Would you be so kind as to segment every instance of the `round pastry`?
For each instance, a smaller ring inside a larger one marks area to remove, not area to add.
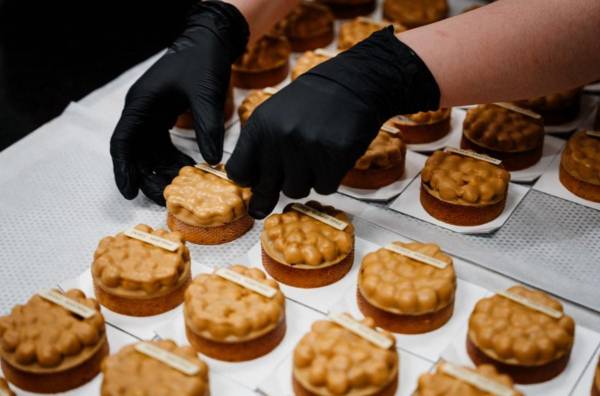
[[[383,17],[388,20],[400,23],[410,29],[442,20],[448,16],[449,8],[447,0],[385,0],[383,6]]]
[[[402,131],[407,144],[417,144],[428,143],[436,141],[447,135],[451,129],[451,115],[452,109],[443,108],[435,111],[429,111],[395,117],[388,121],[389,123]]]
[[[505,207],[510,177],[510,173],[500,166],[494,165],[488,162],[444,151],[436,151],[429,157],[421,174],[421,187],[420,200],[423,207],[429,214],[439,220],[452,224],[466,226],[478,225],[486,223],[494,219],[500,215]]]
[[[575,323],[571,317],[564,315],[557,319],[497,294],[478,301],[469,319],[467,338],[467,352],[475,364],[492,364],[501,372],[510,376],[516,383],[529,384],[547,381],[559,375],[567,365],[574,341],[575,331]],[[543,292],[531,290],[521,286],[513,286],[508,291],[563,313],[561,303]]]
[[[444,325],[451,317],[453,313],[456,284],[456,276],[451,257],[443,253],[438,245],[432,244],[393,242],[400,246],[426,255],[447,263],[446,268],[441,269],[404,256],[383,248],[368,254],[363,259],[358,277],[357,300],[359,309],[365,316],[373,318],[377,326],[396,333],[417,334],[432,331]]]
[[[594,137],[590,136],[584,131],[578,131],[568,141],[565,148],[562,153],[559,171],[559,177],[562,184],[570,191],[574,194],[582,198],[596,202],[600,202],[600,137]]]
[[[292,376],[293,388],[296,396],[392,396],[396,394],[398,383],[399,361],[398,353],[395,347],[394,337],[388,333],[381,332],[393,341],[392,346],[388,349],[382,349],[363,338],[331,321],[321,320],[313,323],[310,332],[304,335],[294,350]],[[361,322],[369,327],[375,328],[372,318],[365,318]]]
[[[438,365],[435,372],[429,372],[424,374],[419,377],[417,388],[412,396],[490,396],[491,394],[476,387],[467,382],[454,377],[446,373],[441,369],[441,365]],[[514,388],[514,384],[512,380],[509,376],[498,373],[494,366],[485,364],[475,368],[461,367],[462,369],[474,372],[495,382],[504,387],[513,391],[513,396],[523,396],[523,393]]]
[[[464,121],[461,148],[467,149],[502,160],[503,165],[507,170],[512,171],[528,168],[538,162],[542,156],[545,133],[542,118],[538,119],[492,104],[471,108],[467,113]]]
[[[57,393],[76,388],[88,382],[99,373],[101,361],[109,352],[104,319],[101,313],[99,304],[94,300],[86,297],[80,290],[72,289],[65,292],[66,296],[96,311],[95,315],[85,319],[60,306],[35,295],[24,305],[16,305],[9,315],[0,317],[0,350],[1,366],[7,380],[22,390],[39,393]]]
[[[16,396],[16,394],[10,389],[9,385],[5,379],[1,377],[0,378],[0,394],[2,394],[6,396]]]
[[[209,396],[210,392],[209,387],[208,367],[206,363],[199,359],[194,349],[188,346],[179,347],[172,340],[146,341],[146,342],[187,360],[198,368],[197,373],[192,375],[186,374],[162,362],[136,350],[136,344],[126,345],[118,353],[108,356],[102,363],[103,378],[100,395],[105,396],[140,395],[170,395],[193,396]]]
[[[224,114],[224,122],[228,121],[232,116],[234,112],[234,107],[233,87],[230,82],[228,89],[225,101]],[[183,113],[177,117],[175,124],[176,127],[184,129],[194,129],[193,118],[192,111],[188,110]]]
[[[368,189],[376,189],[390,184],[398,180],[403,176],[405,167],[406,147],[401,133],[393,134],[381,130],[370,144],[365,154],[357,160],[353,168],[346,174],[341,183],[342,185],[355,188]]]
[[[274,94],[274,90],[265,89],[261,90],[251,90],[241,103],[238,109],[238,113],[241,125],[244,126],[256,108],[261,104],[268,99]]]
[[[294,80],[306,72],[319,64],[331,59],[330,54],[322,51],[307,51],[298,58],[294,67],[291,73],[291,79]]]
[[[367,18],[359,17],[349,21],[345,22],[341,24],[338,39],[338,50],[345,50],[351,47],[369,37],[373,33],[382,29],[388,26],[393,25],[395,33],[399,33],[407,29],[400,24],[373,20]]]
[[[247,89],[257,89],[276,85],[286,78],[289,70],[289,58],[291,51],[290,42],[283,36],[276,36],[266,35],[253,44],[247,47],[246,51],[232,66],[232,83],[235,87]]]
[[[194,279],[185,294],[184,315],[187,339],[196,351],[215,359],[234,362],[251,360],[269,353],[283,340],[286,331],[285,308],[285,298],[279,289],[279,285],[274,280],[266,278],[264,272],[256,268],[249,268],[239,265],[234,265],[229,269],[276,289],[277,293],[271,298],[264,296],[214,274],[201,274]]]
[[[335,282],[342,278],[351,268],[354,260],[354,229],[346,213],[329,206],[324,206],[314,201],[308,201],[306,205],[348,223],[344,230],[340,230],[293,209],[289,204],[282,214],[272,214],[264,221],[264,229],[260,236],[263,265],[269,274],[278,281],[295,287],[310,288],[325,286]]]
[[[592,384],[591,395],[592,396],[600,396],[600,359],[596,367],[594,379]]]
[[[170,310],[182,303],[185,289],[191,280],[191,263],[189,250],[185,245],[180,233],[158,229],[154,230],[147,225],[141,224],[134,227],[139,230],[180,244],[179,248],[172,252],[127,236],[122,233],[102,238],[95,252],[91,270],[95,293],[99,303],[112,311],[131,316],[147,316],[156,315]]]
[[[243,235],[252,227],[254,220],[247,213],[247,207],[251,194],[250,189],[240,187],[229,181],[191,166],[182,167],[178,175],[164,191],[168,211],[167,224],[171,230],[180,232],[185,240],[197,244],[219,244],[232,241]]]
[[[337,18],[345,19],[352,18],[362,15],[366,15],[371,13],[375,10],[376,4],[376,0],[318,0],[319,2],[328,6],[336,17]]]
[[[290,43],[292,51],[296,52],[300,52],[324,47],[330,44],[334,38],[334,15],[327,6],[314,2],[303,1],[283,20],[275,26],[276,32],[285,35]]]
[[[532,99],[525,100],[514,102],[519,106],[530,109],[540,114],[543,118],[546,125],[560,125],[574,120],[579,114],[582,92],[582,88],[576,88],[571,90],[539,97]]]

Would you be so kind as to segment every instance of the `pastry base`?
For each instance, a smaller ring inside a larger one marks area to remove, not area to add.
[[[574,194],[584,199],[589,200],[595,202],[600,202],[600,185],[591,184],[580,180],[574,177],[565,170],[561,163],[559,167],[559,179],[562,185]]]
[[[331,10],[337,19],[347,19],[354,18],[358,16],[367,15],[371,13],[375,10],[376,0],[371,0],[367,2],[356,4],[352,4],[350,1],[345,4],[332,1],[321,0],[320,3],[327,5]]]
[[[289,61],[286,60],[284,63],[277,67],[256,71],[242,70],[234,67],[231,72],[232,84],[236,87],[246,89],[260,89],[277,85],[287,77],[289,69]]]
[[[572,121],[578,117],[580,110],[580,105],[581,99],[579,95],[567,107],[561,109],[548,111],[549,110],[543,111],[533,110],[541,114],[544,120],[544,124],[548,126],[552,126],[564,124]]]
[[[394,123],[393,125],[402,131],[404,138],[404,142],[408,144],[417,144],[430,143],[438,140],[447,135],[451,129],[451,116],[447,118],[432,124],[410,125],[398,123]]]
[[[370,395],[371,396],[394,396],[396,393],[398,385],[398,375],[396,375],[392,381],[379,391]],[[295,396],[322,396],[317,394],[316,394],[307,389],[297,380],[292,373],[292,383]]]
[[[496,367],[498,372],[509,375],[515,383],[522,384],[534,384],[547,381],[559,375],[564,370],[568,363],[570,355],[570,352],[559,359],[543,365],[539,366],[509,365],[495,360],[484,354],[467,336],[466,346],[468,354],[476,366],[483,364],[490,364]]]
[[[78,387],[90,381],[100,372],[101,362],[109,353],[109,346],[105,335],[104,337],[104,345],[86,361],[79,365],[61,372],[37,374],[23,371],[11,365],[3,359],[0,359],[0,363],[6,379],[11,383],[23,390],[36,393],[53,393],[64,392]]]
[[[213,341],[198,335],[189,326],[185,325],[187,339],[196,351],[214,359],[232,362],[248,361],[265,355],[277,347],[284,338],[286,330],[285,314],[277,326],[267,333],[255,339],[236,343],[229,343]]]
[[[514,171],[524,169],[534,165],[539,161],[542,156],[543,150],[543,144],[536,148],[520,152],[510,152],[493,150],[482,146],[474,142],[462,135],[460,147],[466,149],[490,156],[497,159],[502,160],[502,164],[504,168],[510,171]]]
[[[361,170],[353,168],[346,174],[341,183],[342,185],[353,188],[368,189],[377,189],[388,185],[402,178],[405,168],[405,157],[403,157],[401,162],[387,169],[371,169]]]
[[[360,310],[364,316],[373,318],[377,326],[389,331],[396,333],[407,334],[420,334],[429,332],[437,329],[446,324],[453,315],[454,305],[454,300],[445,307],[437,311],[420,315],[402,315],[389,312],[381,309],[368,302],[357,286],[357,303]]]
[[[471,206],[448,203],[441,200],[435,197],[428,192],[422,184],[421,186],[420,197],[420,201],[424,209],[432,216],[437,219],[450,224],[464,226],[471,226],[484,224],[498,217],[502,212],[505,206],[506,200],[506,196],[500,201],[493,204],[481,206]]]
[[[190,225],[181,221],[174,216],[168,213],[167,220],[167,224],[170,230],[180,232],[185,240],[192,243],[204,245],[211,245],[220,244],[232,241],[238,238],[251,229],[254,223],[254,219],[247,214],[232,222],[224,225],[211,227],[203,227]]]
[[[331,29],[327,30],[322,33],[315,35],[311,37],[288,37],[293,52],[303,52],[320,48],[326,47],[332,42],[334,38],[334,34],[333,23],[331,25]]]
[[[287,285],[302,288],[313,288],[325,286],[334,283],[344,277],[350,270],[354,261],[354,249],[343,259],[337,263],[323,268],[315,269],[308,269],[296,268],[288,265],[282,264],[268,255],[261,245],[262,261],[264,269],[276,280]]]

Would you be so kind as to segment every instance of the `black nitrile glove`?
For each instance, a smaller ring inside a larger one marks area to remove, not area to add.
[[[148,198],[164,206],[163,190],[177,174],[181,167],[194,162],[191,158],[178,151],[170,141],[169,131],[178,115],[190,107],[194,120],[194,127],[200,151],[206,161],[212,164],[221,161],[224,131],[224,105],[229,82],[231,65],[244,51],[248,38],[248,25],[241,13],[232,5],[215,1],[207,1],[195,5],[190,14],[184,31],[163,56],[132,86],[127,95],[124,110],[111,139],[110,150],[113,161],[116,183],[123,196],[128,199],[136,198],[139,188]]]
[[[395,37],[391,26],[372,35],[367,39],[332,59],[317,66],[294,81],[256,109],[243,130],[233,154],[225,167],[230,177],[242,186],[251,186],[253,194],[248,213],[257,218],[262,218],[269,214],[277,203],[281,189],[287,196],[296,199],[307,196],[313,187],[317,193],[328,194],[336,191],[342,179],[368,147],[385,121],[395,115],[438,109],[440,94],[436,81],[424,63],[414,52]]]

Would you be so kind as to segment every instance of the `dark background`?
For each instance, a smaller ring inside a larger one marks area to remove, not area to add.
[[[121,73],[167,46],[182,28],[186,13],[192,1],[188,0],[175,1],[143,2],[135,0],[107,1],[56,1],[0,0],[0,151],[59,114],[71,101],[75,101],[115,78]]]

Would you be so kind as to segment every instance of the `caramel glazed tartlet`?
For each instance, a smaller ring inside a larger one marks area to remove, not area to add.
[[[406,28],[400,24],[373,20],[367,18],[359,17],[349,21],[345,22],[341,24],[338,36],[338,50],[345,50],[353,46],[359,42],[369,37],[373,33],[382,29],[388,26],[393,25],[395,33],[399,33],[406,30]]]
[[[563,314],[558,319],[497,294],[491,297],[485,298],[477,303],[469,319],[467,339],[467,352],[475,364],[492,364],[501,372],[511,376],[516,383],[529,384],[547,381],[559,375],[567,365],[575,337],[575,323],[572,318]],[[563,313],[563,308],[561,303],[542,292],[527,289],[521,286],[513,286],[508,291]]]
[[[274,34],[283,34],[289,41],[293,52],[300,52],[324,47],[330,44],[334,38],[334,16],[328,7],[315,2],[302,1],[285,19],[278,23],[274,29]]]
[[[380,332],[393,341],[390,349],[383,349],[339,325],[331,321],[322,320],[313,323],[310,332],[304,335],[295,348],[293,356],[293,388],[296,396],[394,396],[398,385],[399,359],[394,338],[390,333]],[[366,318],[361,322],[374,330],[375,324],[371,318]]]
[[[429,214],[439,220],[452,224],[466,226],[484,224],[498,217],[502,212],[505,206],[510,178],[510,173],[500,166],[494,165],[488,162],[444,151],[436,151],[429,157],[421,174],[421,185],[420,200],[423,207]]]
[[[444,108],[434,111],[428,111],[394,117],[388,121],[390,125],[402,131],[406,144],[420,144],[433,142],[438,140],[447,135],[451,130],[451,108]]]
[[[146,225],[140,223],[135,229],[181,244],[176,250],[172,252],[139,240],[131,238],[121,233],[103,238],[97,247],[91,269],[95,293],[99,303],[112,311],[131,316],[147,316],[156,315],[170,310],[182,303],[185,289],[191,280],[191,263],[190,254],[179,232],[170,232],[159,229],[154,230]]]
[[[254,220],[247,214],[247,208],[251,195],[250,189],[240,187],[230,181],[192,166],[187,166],[180,169],[179,174],[164,191],[164,195],[168,211],[167,222],[168,227],[174,231],[179,231],[185,240],[197,244],[219,244],[229,242],[238,238],[244,234],[252,227]],[[223,169],[222,164],[218,169]]]
[[[291,79],[292,81],[296,79],[301,75],[308,71],[314,67],[330,59],[334,54],[330,54],[324,51],[307,51],[300,56],[296,61],[296,63],[291,73]]]
[[[481,105],[471,109],[467,113],[464,121],[461,148],[467,149],[502,160],[503,166],[510,171],[520,170],[531,166],[538,162],[542,156],[545,132],[542,118],[537,119],[493,104]]]
[[[533,99],[523,100],[515,102],[518,106],[530,109],[542,115],[546,125],[557,125],[569,122],[577,118],[580,108],[582,92],[582,88],[575,88],[575,89],[539,97]]]
[[[244,126],[256,108],[268,99],[274,94],[274,91],[267,88],[262,90],[251,90],[241,103],[238,109],[238,113],[241,125]]]
[[[232,66],[232,83],[235,87],[247,89],[257,89],[276,85],[286,78],[289,70],[289,58],[291,51],[290,43],[285,36],[279,36],[265,35],[256,42],[248,47],[245,52]]]
[[[76,388],[88,382],[99,373],[101,361],[109,352],[104,319],[100,311],[100,307],[96,301],[85,296],[80,290],[72,289],[64,293],[67,297],[95,311],[94,315],[85,319],[60,306],[35,295],[24,305],[16,305],[9,315],[0,317],[0,350],[1,366],[7,381],[24,390],[39,393],[57,393]]]
[[[186,291],[184,306],[184,315],[187,338],[196,351],[216,359],[233,362],[250,360],[265,355],[274,349],[283,339],[286,331],[285,310],[285,298],[279,289],[279,285],[274,280],[266,278],[264,272],[256,268],[249,268],[239,265],[233,265],[230,269],[275,289],[276,293],[271,299],[214,274],[202,274],[196,277]]]
[[[409,28],[413,28],[439,21],[447,17],[449,8],[447,0],[385,0],[383,6],[383,15],[385,19],[400,23]]]
[[[382,248],[365,256],[362,262],[358,278],[357,299],[359,308],[366,317],[373,317],[377,326],[396,333],[417,334],[432,331],[444,325],[451,317],[453,313],[456,284],[456,276],[451,257],[443,253],[437,245],[431,244],[393,242],[397,245],[429,256],[448,264],[444,269],[438,268]]]
[[[331,9],[336,18],[340,18],[344,19],[353,18],[362,15],[366,15],[371,13],[375,10],[376,4],[376,0],[317,0],[317,1],[326,5]]]
[[[314,201],[308,201],[306,205],[348,223],[342,231],[337,229],[316,219],[292,209],[292,205],[288,205],[282,214],[272,214],[264,221],[264,229],[260,236],[263,266],[272,277],[281,282],[295,287],[308,288],[321,287],[335,282],[340,279],[351,269],[354,258],[354,229],[347,214],[330,206],[324,206]]]
[[[189,346],[179,347],[171,340],[148,341],[146,342],[185,359],[198,368],[197,372],[192,375],[186,374],[164,363],[136,350],[136,343],[124,347],[117,353],[109,356],[102,363],[103,378],[100,395],[105,396],[169,395],[188,396],[210,396],[208,370],[207,364],[198,358],[195,350]]]
[[[570,191],[574,194],[582,198],[596,202],[600,202],[600,137],[594,137],[590,136],[584,131],[579,131],[572,136],[567,143],[562,155],[559,170],[559,174],[560,182]]]

